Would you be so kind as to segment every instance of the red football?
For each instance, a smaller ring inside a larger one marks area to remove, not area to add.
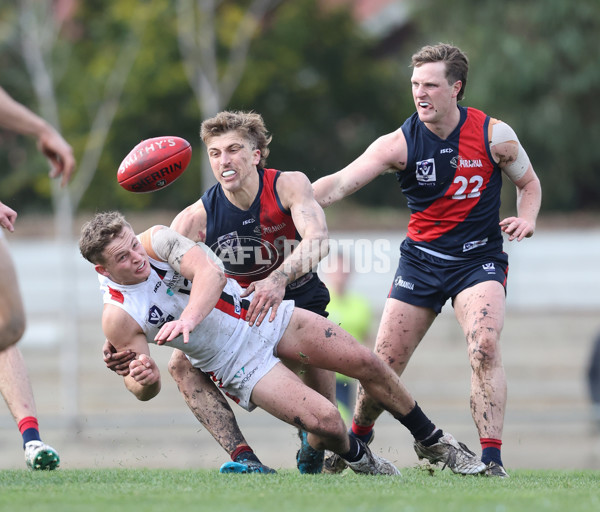
[[[117,174],[118,183],[128,191],[141,193],[159,190],[169,185],[181,175],[190,162],[192,150],[189,142],[182,138],[174,136],[164,136],[144,140],[134,147],[120,164]]]

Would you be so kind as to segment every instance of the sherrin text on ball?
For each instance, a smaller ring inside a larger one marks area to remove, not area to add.
[[[174,136],[163,136],[144,140],[135,146],[123,160],[120,165],[117,174],[118,183],[127,190],[135,193],[152,192],[164,188],[174,182],[186,169],[191,159],[192,148],[189,142],[182,138]]]

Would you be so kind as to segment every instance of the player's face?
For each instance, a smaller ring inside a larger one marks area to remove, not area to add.
[[[256,169],[260,159],[260,151],[252,147],[251,142],[243,137],[235,131],[231,131],[224,134],[212,137],[207,142],[207,150],[212,170],[217,180],[225,190],[234,191],[244,186],[245,181],[250,177],[254,178],[256,174]]]
[[[137,284],[143,282],[149,277],[151,270],[147,253],[133,232],[129,227],[125,227],[122,231],[106,248],[103,253],[105,261],[104,265],[96,265],[96,270],[100,273],[108,277],[115,282],[121,284]]]
[[[432,63],[426,63],[414,68],[411,80],[413,97],[414,101],[420,120],[425,123],[433,123],[444,121],[447,116],[451,114],[455,114],[456,108],[457,96],[461,86],[461,82],[459,81],[449,85],[446,76],[446,64],[443,62],[434,62]]]

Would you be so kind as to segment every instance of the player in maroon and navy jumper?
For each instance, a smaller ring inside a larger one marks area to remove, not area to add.
[[[415,112],[401,127],[407,146],[407,161],[405,169],[396,173],[411,212],[407,236],[401,246],[402,255],[389,296],[416,306],[428,307],[439,313],[447,299],[478,282],[495,279],[505,288],[508,269],[508,257],[502,250],[502,233],[499,222],[500,192],[502,185],[501,169],[492,157],[487,136],[491,118],[479,110],[458,106],[460,117],[459,124],[445,140],[428,129]],[[436,272],[422,272],[418,270],[419,262],[436,267]],[[465,273],[465,262],[473,269]],[[439,282],[446,282],[440,290]]]
[[[220,257],[224,264],[226,275],[237,280],[242,287],[247,287],[250,283],[266,278],[272,270],[281,264],[286,254],[301,238],[296,228],[290,211],[283,207],[279,198],[276,187],[281,171],[259,168],[259,191],[249,210],[240,209],[229,201],[218,184],[212,187],[201,197],[207,215],[205,243]],[[284,300],[295,300],[296,306],[310,310],[322,316],[327,317],[325,309],[329,301],[329,292],[315,271],[310,271],[286,286]]]
[[[401,245],[401,257],[383,313],[376,342],[375,352],[400,374],[445,303],[451,299],[457,319],[465,335],[471,367],[471,413],[479,434],[487,476],[506,477],[500,451],[506,400],[506,380],[500,350],[500,334],[503,329],[508,258],[502,250],[502,232],[511,240],[520,241],[533,235],[541,201],[541,185],[524,149],[510,126],[475,109],[459,107],[457,102],[463,98],[468,72],[468,58],[459,48],[445,44],[424,47],[412,57],[412,93],[417,112],[398,129],[375,140],[360,157],[340,171],[320,179],[312,185],[321,206],[327,206],[351,194],[381,174],[395,171],[411,212],[407,236]],[[381,409],[359,389],[352,428],[355,435],[369,438]],[[517,215],[500,220],[499,214],[502,173],[512,181],[517,190]],[[420,455],[437,452],[441,439],[428,446],[415,447]],[[335,468],[335,460],[326,460],[325,467]]]

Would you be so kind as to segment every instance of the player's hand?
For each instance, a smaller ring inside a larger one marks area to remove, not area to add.
[[[106,339],[102,349],[103,353],[103,359],[108,369],[113,371],[121,376],[125,376],[129,374],[129,366],[131,361],[135,359],[136,353],[128,349],[128,350],[117,352],[114,346]]]
[[[51,169],[49,174],[50,178],[55,178],[62,175],[61,186],[65,186],[69,181],[75,169],[75,160],[71,147],[57,131],[51,127],[39,136],[37,145],[39,150],[45,155],[51,165]]]
[[[255,325],[260,326],[262,322],[267,316],[270,309],[269,323],[275,319],[279,305],[281,304],[285,294],[285,280],[280,279],[272,273],[270,276],[262,280],[251,283],[244,291],[240,297],[246,297],[252,293],[255,293],[249,305],[247,316],[247,320],[250,326]]]
[[[177,320],[165,323],[158,332],[154,339],[157,343],[157,345],[162,345],[173,340],[178,336],[183,335],[183,342],[187,344],[189,341],[190,332],[192,332],[196,325],[185,319],[181,318]]]
[[[130,362],[129,367],[129,374],[135,381],[144,386],[149,386],[154,384],[159,381],[160,375],[158,368],[154,360],[148,354],[142,354],[137,358]]]
[[[520,217],[508,217],[500,222],[501,231],[509,235],[508,240],[511,241],[515,240],[520,241],[524,238],[530,238],[534,233],[536,225]]]
[[[9,207],[1,202],[0,203],[0,227],[6,229],[10,232],[14,232],[14,223],[17,217],[17,213]]]

